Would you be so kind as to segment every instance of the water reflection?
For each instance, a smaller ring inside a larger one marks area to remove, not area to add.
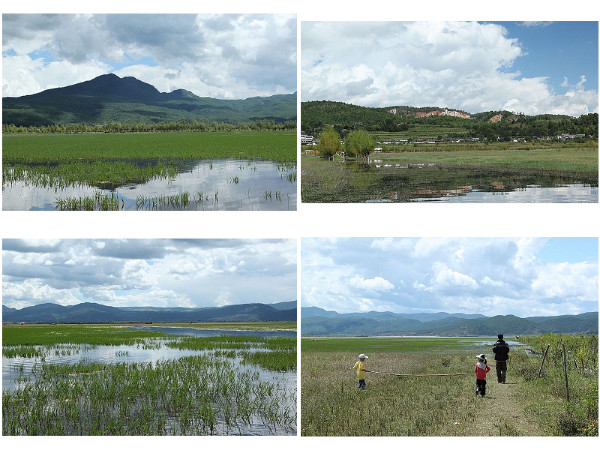
[[[122,202],[122,210],[152,209],[152,199],[158,199],[162,196],[178,196],[188,192],[192,201],[186,206],[163,205],[153,209],[167,210],[296,210],[296,165],[284,165],[269,161],[217,160],[202,160],[183,163],[178,166],[179,174],[170,178],[157,178],[144,183],[115,186],[111,189],[85,185],[73,185],[60,188],[54,187],[41,187],[26,181],[17,181],[3,185],[3,210],[56,210],[56,199],[92,197],[98,192],[105,194],[115,193]],[[147,200],[140,208],[140,198]],[[144,164],[137,160],[134,164]]]
[[[433,201],[456,202],[498,202],[507,203],[511,202],[554,203],[564,202],[577,203],[598,203],[598,176],[583,176],[566,174],[555,171],[524,170],[450,167],[433,164],[402,164],[391,161],[375,160],[371,164],[357,163],[345,163],[328,166],[328,177],[316,177],[308,170],[303,173],[302,194],[305,202],[416,202]]]

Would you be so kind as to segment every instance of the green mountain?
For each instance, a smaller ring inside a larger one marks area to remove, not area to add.
[[[246,322],[269,321],[296,321],[296,302],[287,302],[278,304],[278,309],[268,304],[257,303],[208,308],[167,308],[145,307],[112,307],[88,302],[68,306],[46,303],[20,309],[2,307],[2,323],[11,322],[42,323],[97,323],[120,322]]]
[[[153,86],[131,77],[119,77],[113,74],[107,74],[84,82],[65,87],[46,90],[36,94],[19,97],[3,97],[2,123],[6,125],[29,126],[81,123],[85,124],[124,123],[153,123],[183,121],[235,123],[250,122],[267,120],[281,122],[296,120],[296,94],[275,95],[270,97],[255,97],[242,100],[224,100],[197,96],[191,92],[181,89],[168,93],[161,93]]]
[[[504,111],[491,111],[472,114],[458,110],[449,111],[441,107],[414,107],[408,106],[366,107],[331,101],[311,101],[301,103],[302,132],[306,134],[318,135],[325,126],[332,126],[344,137],[351,129],[362,129],[376,133],[402,133],[395,137],[411,139],[415,138],[434,139],[440,138],[453,139],[477,138],[495,140],[510,140],[517,138],[553,137],[562,134],[581,134],[597,139],[598,135],[598,113],[583,115],[577,118],[563,115],[546,114],[531,116]],[[455,116],[461,112],[466,118]]]
[[[522,318],[512,315],[488,317],[476,314],[455,314],[441,313],[399,314],[388,312],[375,312],[342,314],[313,307],[302,308],[302,336],[311,336],[408,335],[457,336],[493,336],[500,332],[510,335],[552,333],[575,333],[598,334],[598,312],[573,315]]]

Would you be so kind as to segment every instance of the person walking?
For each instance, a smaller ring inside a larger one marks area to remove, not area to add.
[[[364,354],[360,354],[358,357],[359,361],[356,362],[352,369],[356,371],[358,382],[358,389],[366,389],[366,372],[372,372],[365,368],[366,359],[369,357]]]
[[[478,361],[475,365],[476,381],[476,395],[480,394],[483,398],[486,393],[486,375],[491,369],[487,362],[484,353],[477,356]]]
[[[506,383],[507,361],[509,358],[509,347],[507,343],[503,340],[503,334],[498,334],[498,339],[493,346],[493,351],[495,356],[496,366],[496,370],[498,381],[498,383]]]

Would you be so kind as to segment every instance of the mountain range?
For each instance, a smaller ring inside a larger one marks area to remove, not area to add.
[[[84,82],[64,87],[46,90],[35,94],[18,97],[3,97],[2,121],[3,125],[33,126],[81,123],[85,124],[124,123],[151,123],[185,121],[237,123],[271,120],[276,122],[295,121],[297,116],[296,93],[261,97],[254,97],[241,100],[226,100],[198,96],[187,90],[180,89],[167,93],[160,92],[153,86],[132,77],[119,77],[114,74],[106,74]]]
[[[352,336],[375,335],[419,335],[452,336],[493,336],[501,332],[507,335],[552,333],[575,333],[598,334],[598,312],[592,312],[575,315],[527,317],[523,318],[512,315],[500,315],[489,317],[477,314],[426,313],[410,314],[400,314],[389,312],[375,312],[343,314],[314,307],[302,307],[302,336]]]
[[[279,321],[296,321],[296,301],[271,304],[256,303],[218,307],[200,308],[118,307],[114,307],[88,302],[67,306],[48,303],[17,309],[2,306],[2,323],[11,322],[40,323],[97,323],[120,322],[256,322]]]

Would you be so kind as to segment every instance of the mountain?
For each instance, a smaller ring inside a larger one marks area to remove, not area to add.
[[[12,313],[12,312],[16,311],[16,309],[8,307],[4,305],[2,305],[2,313],[3,315]]]
[[[560,329],[567,333],[580,333],[593,334],[598,332],[598,313],[585,313],[576,316],[566,315],[547,317],[526,318],[531,321],[535,321],[543,332],[551,332],[546,330]]]
[[[99,124],[115,122],[126,123],[152,123],[178,121],[189,121],[237,123],[270,120],[281,122],[296,120],[296,93],[266,97],[254,97],[241,100],[224,100],[198,96],[187,90],[179,89],[169,93],[161,93],[154,87],[133,77],[119,77],[113,74],[106,74],[91,80],[65,87],[46,90],[36,94],[19,97],[3,97],[2,123],[6,125],[29,126],[78,123],[91,124]]]
[[[301,129],[304,134],[318,135],[326,125],[333,126],[343,137],[352,129],[364,129],[370,132],[400,133],[394,137],[400,139],[461,139],[477,137],[481,139],[511,140],[517,137],[529,138],[538,137],[554,137],[561,134],[576,135],[580,134],[597,139],[598,133],[598,114],[594,113],[582,115],[576,118],[570,116],[546,114],[531,116],[505,111],[490,111],[473,114],[464,111],[454,110],[436,106],[426,107],[397,106],[375,107],[367,107],[331,101],[310,101],[301,103]]]
[[[281,310],[289,310],[291,309],[296,310],[297,306],[297,302],[295,301],[291,301],[287,302],[282,302],[270,304],[268,305],[276,309]]]
[[[24,308],[19,310],[3,307],[2,314],[2,322],[51,323],[95,323],[118,322],[241,322],[274,321],[296,321],[296,307],[277,308],[270,305],[257,303],[208,308],[167,308],[145,307],[113,307],[87,302],[75,305],[65,306],[47,303]],[[291,304],[296,302],[283,302]]]
[[[512,315],[501,315],[489,317],[478,314],[422,313],[416,314],[400,314],[389,312],[375,312],[343,314],[314,307],[302,308],[302,336],[330,335],[335,336],[389,335],[473,336],[493,336],[500,332],[507,335],[553,333],[578,333],[591,334],[598,333],[598,312],[573,315],[522,318]]]

